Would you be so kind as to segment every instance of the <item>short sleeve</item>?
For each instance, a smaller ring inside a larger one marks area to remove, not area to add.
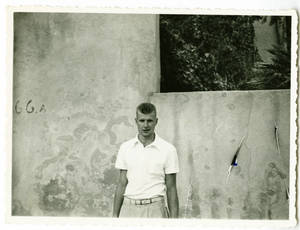
[[[177,152],[175,147],[173,147],[168,153],[166,160],[165,167],[165,174],[179,173],[179,166]]]
[[[127,169],[127,165],[125,159],[125,151],[124,146],[121,145],[121,146],[118,152],[116,161],[115,166],[116,168],[121,169],[125,169],[125,170]]]

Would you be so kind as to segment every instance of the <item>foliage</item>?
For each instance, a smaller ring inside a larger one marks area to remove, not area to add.
[[[251,72],[255,62],[259,59],[257,50],[254,44],[254,31],[253,22],[261,18],[254,16],[220,16],[198,15],[160,15],[161,37],[161,72],[162,76],[161,83],[161,91],[193,91],[197,90],[201,91],[214,90],[232,90],[239,89],[248,81],[248,77]]]
[[[274,27],[276,35],[277,45],[273,45],[273,48],[268,50],[268,51],[272,57],[272,63],[263,63],[257,68],[255,72],[255,76],[252,78],[245,84],[247,88],[252,89],[289,89],[291,76],[290,75],[290,70],[291,60],[290,62],[291,54],[291,16],[272,16],[269,21],[269,25]],[[268,17],[264,16],[261,22],[265,23],[268,21]]]
[[[272,56],[273,63],[262,63],[255,45],[255,33],[253,23],[258,20],[267,21],[267,17],[251,16],[222,16],[200,15],[160,15],[161,66],[161,92],[180,91],[235,90],[268,89],[284,89],[290,87],[290,17],[270,17],[270,25],[275,26],[278,45],[269,51]]]
[[[246,87],[250,89],[290,89],[290,54],[284,47],[280,46],[274,46],[273,49],[268,50],[273,56],[271,64],[262,64],[255,74],[256,76],[246,83]]]

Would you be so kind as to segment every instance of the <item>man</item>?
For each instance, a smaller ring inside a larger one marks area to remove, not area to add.
[[[177,153],[175,147],[158,136],[155,132],[155,127],[158,121],[156,114],[156,109],[154,105],[150,103],[142,103],[137,107],[135,120],[138,131],[137,137],[123,143],[120,147],[116,162],[116,166],[120,171],[119,179],[114,198],[113,217],[148,217],[165,218],[169,217],[174,218],[178,218],[178,200],[176,184],[176,175],[179,171]],[[165,202],[165,196],[167,199]]]

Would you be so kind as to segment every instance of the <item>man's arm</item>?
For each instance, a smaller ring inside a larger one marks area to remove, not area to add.
[[[167,190],[167,198],[168,206],[170,214],[170,218],[178,218],[179,206],[177,191],[176,184],[176,175],[175,173],[173,174],[167,174],[165,175],[165,179]]]
[[[123,204],[125,190],[128,182],[127,177],[127,170],[120,170],[120,173],[118,182],[117,187],[115,192],[113,210],[113,217],[119,217],[120,212],[122,204]]]

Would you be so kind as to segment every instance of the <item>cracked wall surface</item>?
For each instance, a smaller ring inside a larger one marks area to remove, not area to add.
[[[147,94],[158,91],[159,78],[157,31],[157,17],[153,15],[132,15],[44,13],[14,13],[14,61],[13,110],[12,215],[83,216],[111,216],[113,195],[118,174],[114,167],[116,156],[120,143],[136,134],[134,121],[136,105],[147,98]]]
[[[160,135],[175,145],[179,153],[180,171],[178,178],[178,188],[180,203],[180,216],[187,218],[218,218],[241,219],[287,219],[289,214],[288,208],[289,206],[286,191],[289,184],[289,144],[290,90],[271,90],[269,91],[242,91],[174,93],[154,94],[150,101],[157,105],[159,121],[157,131]],[[244,141],[238,156],[238,165],[234,166],[226,183],[229,167],[243,137]],[[275,132],[275,123],[278,128],[280,152],[278,154]]]

